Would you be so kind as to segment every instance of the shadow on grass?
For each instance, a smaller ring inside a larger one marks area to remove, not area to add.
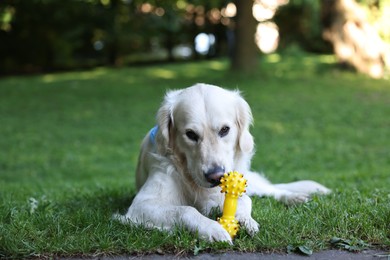
[[[83,209],[81,210],[101,211],[102,214],[107,215],[111,215],[115,213],[125,214],[128,208],[131,204],[136,194],[135,189],[130,189],[127,187],[109,187],[111,188],[103,187],[88,191],[86,193],[78,194],[75,197],[71,198],[64,202],[63,207],[70,209],[78,210]]]

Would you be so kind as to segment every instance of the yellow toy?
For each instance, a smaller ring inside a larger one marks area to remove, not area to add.
[[[217,220],[222,225],[225,230],[227,230],[231,237],[234,238],[237,233],[239,229],[239,225],[237,220],[235,219],[235,215],[237,208],[237,202],[239,197],[246,191],[245,189],[247,185],[247,180],[243,176],[243,175],[235,171],[231,172],[225,173],[223,177],[221,178],[220,182],[220,187],[222,188],[221,192],[225,194],[225,199],[223,209],[223,213],[222,217]]]

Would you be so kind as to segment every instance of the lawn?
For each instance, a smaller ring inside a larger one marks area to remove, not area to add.
[[[390,250],[390,80],[374,80],[346,71],[339,71],[332,56],[280,56],[275,54],[262,58],[257,75],[239,75],[228,71],[228,61],[219,60],[115,69],[103,67],[88,71],[0,78],[0,257],[15,258],[22,257],[160,253],[195,254],[202,252],[245,251],[281,251],[305,249],[318,250],[334,247],[357,250],[368,247]],[[241,230],[232,247],[223,243],[210,244],[179,228],[170,234],[121,224],[111,219],[112,214],[125,212],[136,192],[134,178],[139,146],[144,135],[155,123],[155,114],[166,90],[187,87],[197,82],[210,83],[233,89],[239,88],[252,108],[255,120],[252,132],[257,144],[252,169],[265,172],[271,181],[276,182],[313,179],[332,189],[334,193],[325,197],[314,197],[309,203],[289,208],[269,198],[253,198],[253,216],[261,225],[261,231],[252,239]]]

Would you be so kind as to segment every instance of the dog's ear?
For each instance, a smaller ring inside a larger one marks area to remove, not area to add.
[[[173,117],[173,113],[177,97],[181,90],[177,90],[175,91],[170,91],[166,94],[163,102],[157,113],[157,122],[159,130],[156,137],[157,147],[160,153],[164,154],[168,152],[170,144],[173,124],[174,124]]]
[[[252,152],[254,147],[254,141],[252,136],[249,131],[250,126],[252,125],[253,121],[252,113],[250,107],[247,102],[243,99],[239,92],[237,92],[237,97],[238,95],[237,102],[237,114],[238,136],[238,144],[241,151],[247,153]]]

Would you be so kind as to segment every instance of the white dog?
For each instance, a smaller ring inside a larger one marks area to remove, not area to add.
[[[237,91],[231,91],[207,84],[198,84],[186,89],[168,92],[160,109],[157,114],[157,126],[150,131],[143,140],[136,175],[136,183],[139,190],[125,216],[116,216],[122,221],[142,225],[149,228],[172,230],[175,225],[181,225],[210,241],[225,241],[231,243],[231,238],[218,222],[207,217],[212,209],[218,207],[222,210],[224,195],[220,193],[219,180],[224,173],[234,170],[243,173],[248,182],[247,192],[239,199],[236,218],[251,236],[259,231],[259,225],[251,216],[251,195],[264,196],[270,196],[287,204],[306,202],[312,193],[318,193],[325,194],[331,191],[314,181],[302,181],[285,184],[272,184],[261,175],[250,171],[250,164],[254,148],[253,138],[249,131],[252,120],[250,107]]]

